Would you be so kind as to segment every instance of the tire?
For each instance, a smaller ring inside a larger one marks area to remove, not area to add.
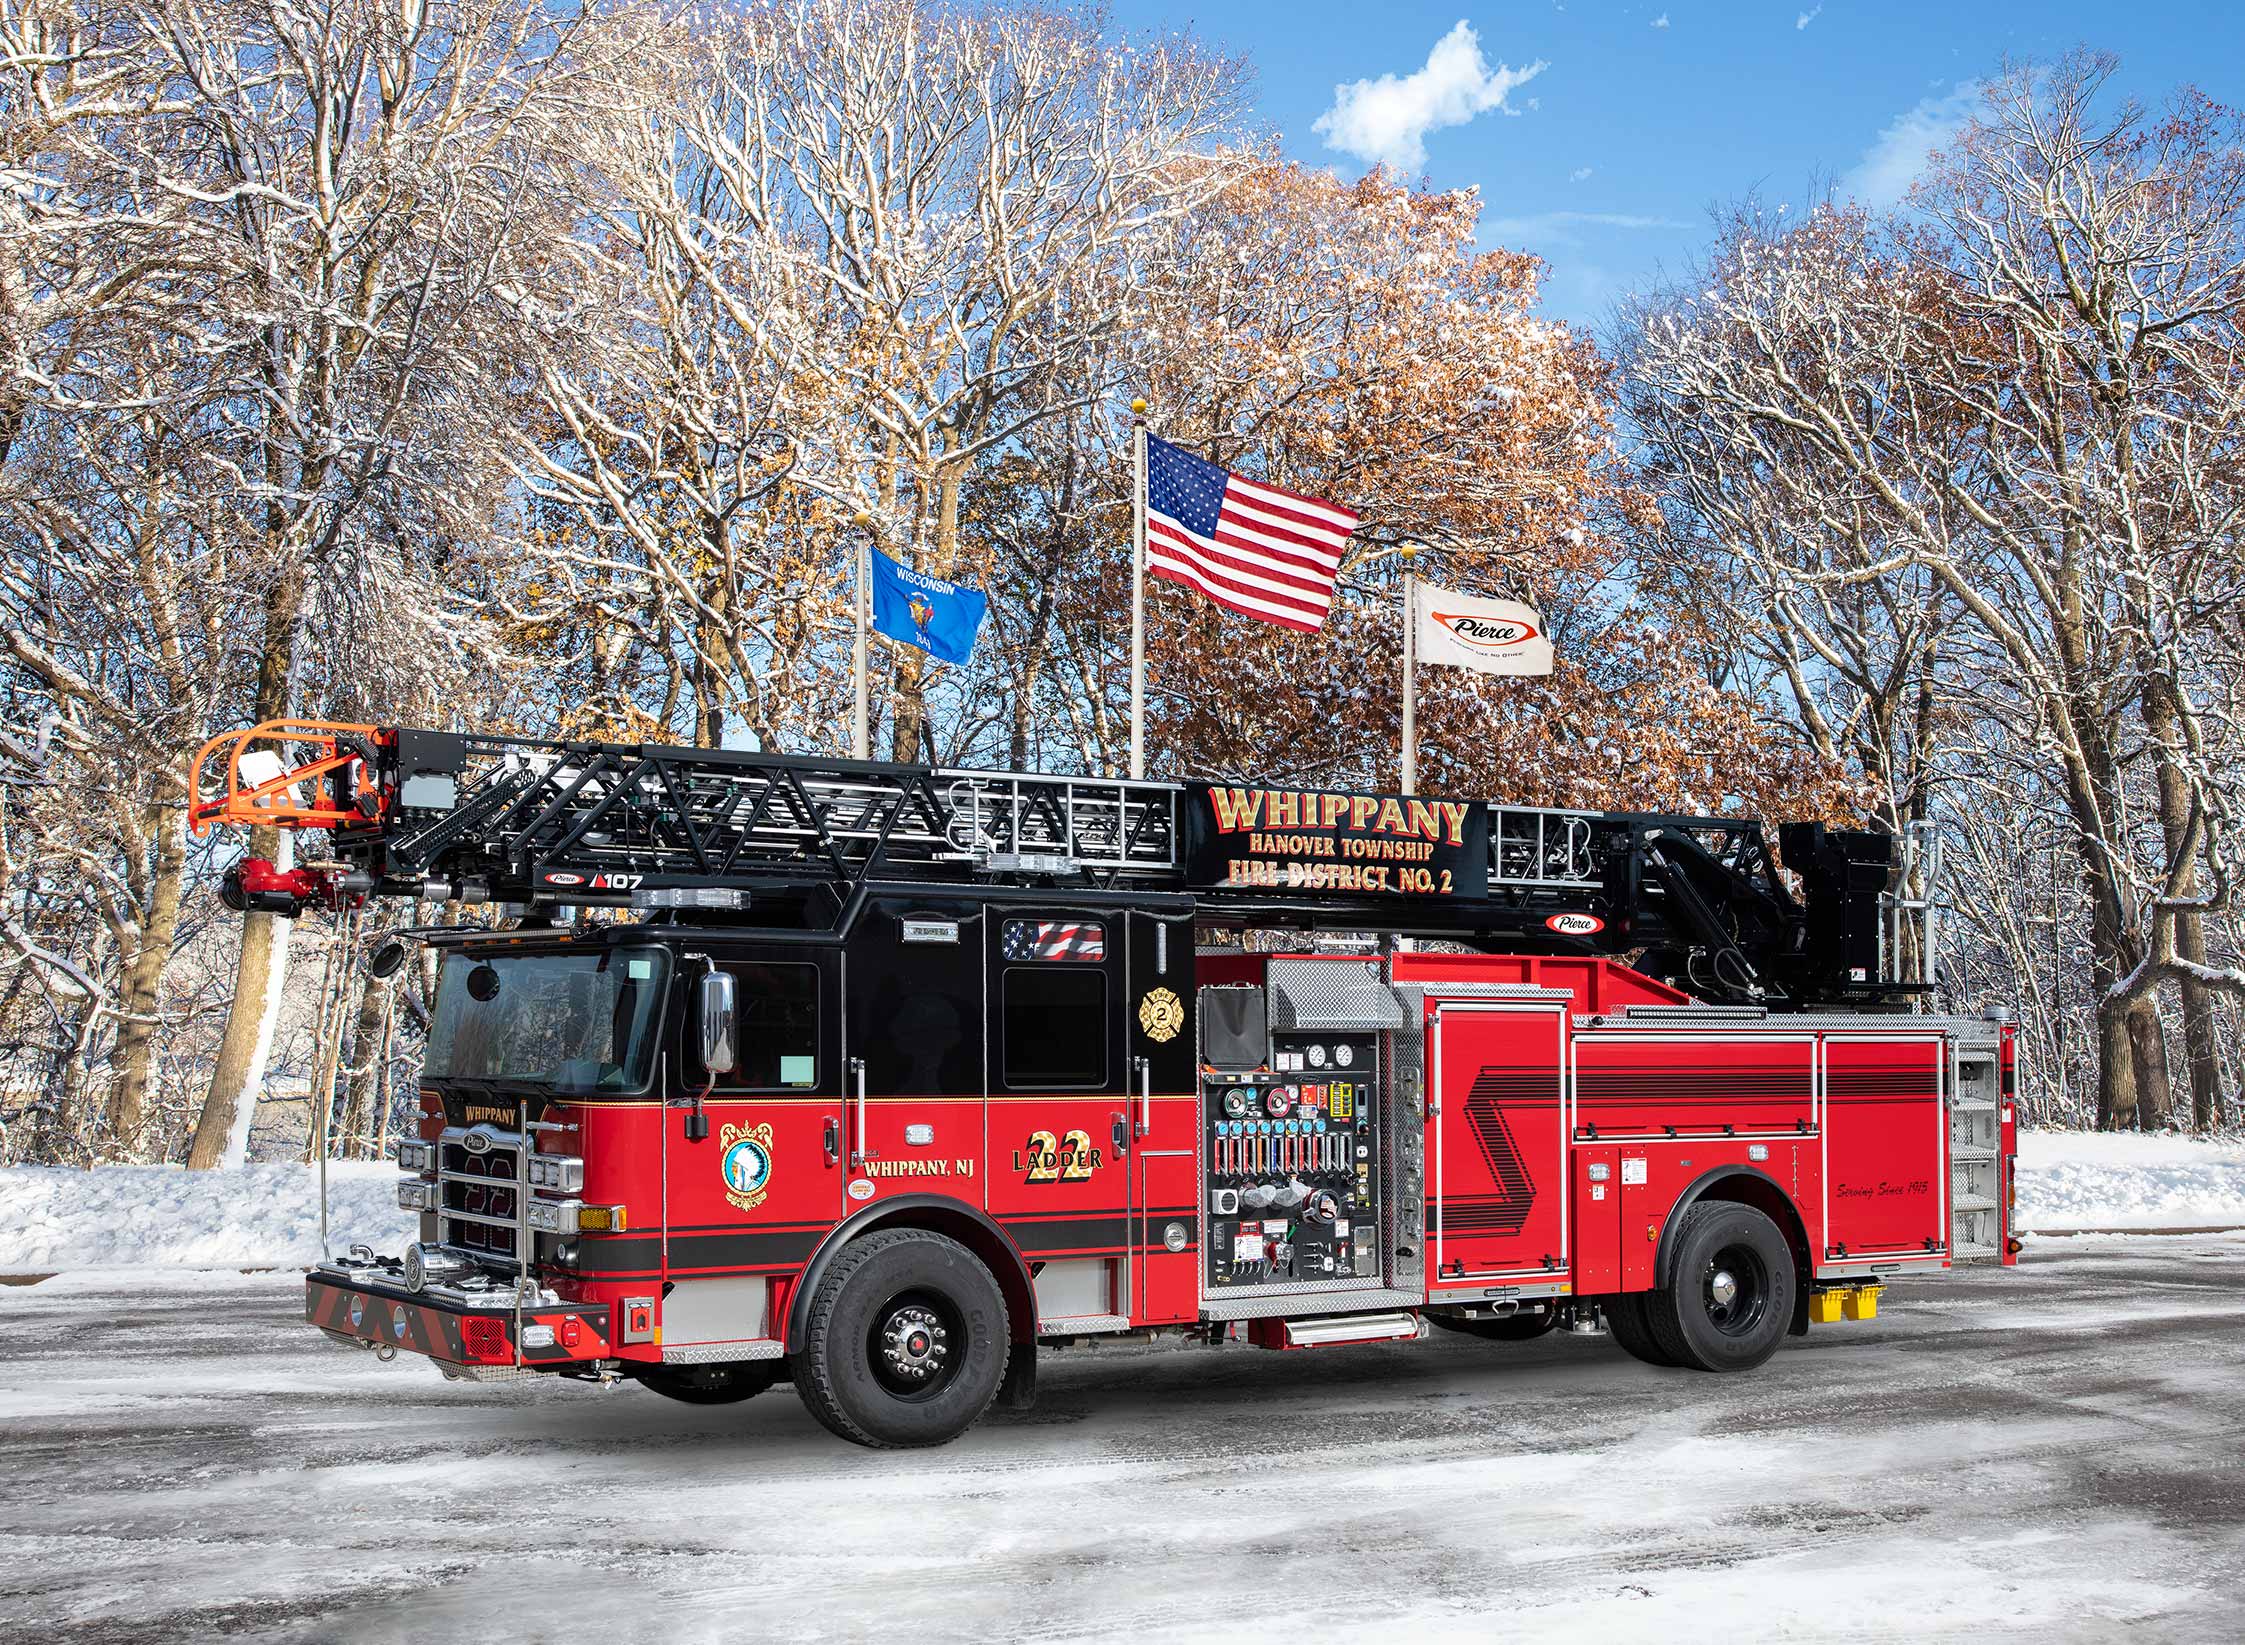
[[[693,1405],[720,1405],[741,1402],[767,1390],[785,1378],[785,1366],[779,1359],[737,1362],[697,1366],[651,1367],[639,1372],[636,1379],[649,1390],[670,1399]]]
[[[1535,1340],[1549,1333],[1557,1324],[1557,1310],[1548,1309],[1540,1314],[1519,1314],[1495,1319],[1476,1319],[1429,1315],[1433,1322],[1449,1330],[1490,1341],[1518,1343]]]
[[[878,1231],[852,1242],[831,1265],[810,1301],[803,1349],[794,1359],[796,1389],[815,1417],[839,1437],[876,1449],[944,1444],[970,1428],[989,1409],[1005,1376],[1011,1349],[1005,1300],[995,1280],[973,1253],[949,1238],[920,1229]]]
[[[1657,1345],[1678,1365],[1710,1372],[1748,1370],[1763,1363],[1776,1351],[1790,1324],[1798,1284],[1793,1253],[1785,1237],[1768,1216],[1748,1205],[1721,1201],[1703,1201],[1688,1208],[1678,1229],[1671,1288],[1650,1294],[1644,1307]]]
[[[1647,1317],[1645,1293],[1632,1293],[1610,1297],[1604,1300],[1603,1309],[1609,1332],[1615,1343],[1634,1358],[1655,1367],[1674,1368],[1678,1363],[1664,1351],[1655,1337]]]

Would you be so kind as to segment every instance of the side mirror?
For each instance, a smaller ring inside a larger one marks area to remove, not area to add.
[[[736,1067],[736,982],[732,973],[713,969],[702,974],[698,983],[696,1012],[701,1064],[712,1076],[727,1073]]]
[[[377,979],[385,980],[395,975],[402,969],[407,957],[407,946],[401,941],[393,937],[378,945],[365,963],[369,975]]]

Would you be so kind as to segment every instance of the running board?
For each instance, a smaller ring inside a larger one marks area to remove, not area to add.
[[[1265,1319],[1249,1322],[1248,1339],[1259,1347],[1290,1350],[1414,1339],[1426,1334],[1427,1326],[1418,1315],[1401,1312],[1289,1319]]]

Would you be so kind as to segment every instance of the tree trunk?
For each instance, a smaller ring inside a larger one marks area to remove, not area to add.
[[[242,1163],[274,1036],[286,979],[290,920],[280,916],[253,912],[244,915],[237,981],[210,1084],[189,1151],[189,1169],[207,1169]],[[305,594],[305,570],[294,561],[277,577],[267,600],[254,710],[259,723],[286,715],[293,694],[292,661]],[[293,862],[293,836],[271,828],[251,829],[248,851],[286,869]]]
[[[123,1016],[114,1052],[108,1119],[112,1136],[130,1157],[138,1156],[157,1041],[156,1018],[161,1006],[161,986],[174,940],[183,891],[186,844],[181,807],[157,806],[156,859],[137,947],[123,981],[120,1004]]]
[[[390,981],[368,974],[363,977],[353,1037],[342,1133],[346,1157],[350,1156],[352,1139],[369,1144],[377,1127],[372,1122],[379,1085]]]
[[[2187,861],[2191,800],[2188,780],[2173,756],[2179,721],[2172,679],[2154,672],[2145,679],[2143,716],[2150,738],[2157,779],[2159,813],[2170,866],[2183,865],[2177,889],[2186,898],[2196,893],[2195,863]],[[2187,1067],[2190,1080],[2194,1126],[2202,1131],[2216,1125],[2224,1103],[2214,996],[2201,983],[2185,978],[2180,985]],[[2177,957],[2190,964],[2205,965],[2206,945],[2202,916],[2189,911],[2174,915],[2174,946]]]
[[[2155,996],[2136,1000],[2126,1012],[2136,1093],[2135,1120],[2138,1127],[2146,1131],[2166,1128],[2171,1123],[2172,1091],[2164,1031]]]
[[[2100,1130],[2129,1129],[2135,1125],[2136,1098],[2133,1059],[2126,1011],[2105,997],[2100,983],[2096,1020],[2098,1055],[2097,1125]]]
[[[236,987],[210,1085],[191,1143],[187,1167],[198,1170],[243,1164],[276,1027],[286,977],[288,947],[293,921],[278,915],[252,912],[243,916],[243,931]],[[282,834],[271,848],[275,865],[286,868],[293,859],[292,838]],[[253,851],[259,839],[274,832],[262,829],[252,831]]]

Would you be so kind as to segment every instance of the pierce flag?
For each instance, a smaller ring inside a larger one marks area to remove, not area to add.
[[[1521,602],[1466,596],[1422,582],[1413,587],[1415,638],[1419,662],[1462,667],[1499,675],[1548,675],[1554,670],[1554,654],[1539,613]]]
[[[876,550],[868,550],[872,627],[889,639],[915,647],[951,664],[967,664],[988,603],[985,593],[914,571]]]

